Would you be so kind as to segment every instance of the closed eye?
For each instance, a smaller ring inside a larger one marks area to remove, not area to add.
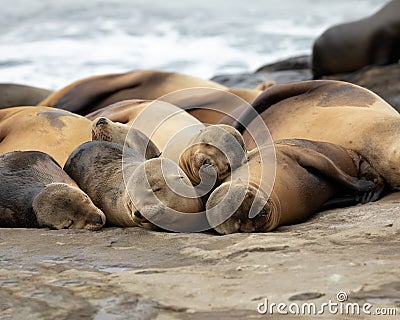
[[[259,213],[259,215],[264,216],[268,214],[268,212],[264,209],[262,209]]]

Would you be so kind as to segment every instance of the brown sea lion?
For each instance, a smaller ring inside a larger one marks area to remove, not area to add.
[[[210,187],[220,183],[233,170],[240,166],[245,159],[245,149],[242,137],[238,131],[230,126],[226,125],[213,125],[197,130],[190,135],[184,132],[185,139],[178,138],[174,141],[174,132],[170,131],[171,126],[165,121],[158,128],[158,132],[162,132],[161,136],[167,142],[161,144],[158,137],[160,136],[156,131],[152,138],[162,149],[161,157],[171,159],[178,163],[193,184],[197,186],[202,182]],[[148,137],[136,129],[127,125],[114,122],[106,118],[98,118],[93,121],[93,140],[109,141],[130,147],[145,155],[146,159],[157,157],[160,155],[159,149],[152,142]],[[174,130],[177,132],[183,128],[178,122]],[[167,130],[162,129],[163,125],[167,125]],[[172,139],[171,144],[165,138]],[[206,187],[203,184],[201,188]]]
[[[237,178],[233,181],[229,178],[219,187],[212,192],[206,204],[207,214],[211,225],[223,212],[234,212],[226,221],[214,227],[219,234],[227,234],[235,232],[265,232],[270,231],[280,226],[298,223],[304,221],[330,199],[344,194],[348,203],[359,201],[363,203],[377,199],[383,190],[384,181],[364,159],[354,152],[329,143],[295,139],[281,141],[268,146],[264,146],[251,152],[248,157],[248,163],[237,170]],[[275,148],[276,154],[276,175],[271,194],[261,185],[263,180],[267,179],[262,170],[269,167],[274,159],[262,157],[269,152],[271,148]],[[228,193],[228,188],[232,188],[231,199],[223,199]],[[243,183],[246,179],[248,169],[249,175],[248,183]],[[244,196],[238,200],[237,196],[241,192]],[[233,209],[236,204],[240,206],[235,210]]]
[[[183,74],[153,70],[142,70],[120,74],[115,74],[103,75],[91,77],[77,81],[54,93],[38,104],[68,110],[82,115],[86,115],[115,103],[126,100],[136,99],[147,100],[155,100],[169,93],[179,90],[190,88],[205,88],[222,90],[225,92],[229,92],[249,102],[255,99],[262,91],[266,86],[252,89],[244,88],[236,88],[230,89],[214,82],[193,77]]]
[[[30,105],[35,105],[50,95],[52,91],[46,89],[30,86],[18,84],[6,83],[0,83],[0,109],[5,108]]]
[[[400,152],[400,114],[395,110],[380,97],[368,90],[352,84],[338,81],[316,80],[295,83],[276,85],[265,91],[252,103],[255,110],[247,109],[242,114],[234,125],[241,133],[246,128],[252,130],[252,120],[260,113],[274,140],[297,138],[323,141],[333,143],[355,151],[364,157],[388,183],[393,188],[400,189],[400,170],[398,165]],[[248,146],[255,147],[247,133],[243,132],[244,141]],[[253,128],[255,133],[258,128]]]
[[[122,170],[123,148],[121,145],[103,141],[91,141],[81,145],[74,150],[66,162],[64,168],[71,178],[75,180],[81,189],[88,194],[96,206],[98,206],[105,214],[107,218],[107,224],[116,226],[127,227],[139,226],[135,221],[134,214],[136,210],[135,206],[131,201],[125,187]],[[129,162],[129,170],[132,171],[145,160],[144,157],[134,150],[126,148],[126,154],[125,161]]]
[[[244,106],[248,102],[254,100],[262,91],[253,89],[242,89],[239,88],[227,90],[229,91],[209,88],[189,88],[159,98],[159,100],[176,106],[184,110],[201,122],[205,124],[217,124],[228,114],[235,116],[235,110],[240,106]],[[86,115],[88,119],[93,120],[99,117],[104,117],[116,122],[127,124],[132,122],[145,108],[152,104],[156,104],[159,102],[152,100],[148,100],[134,99],[121,101],[92,112]],[[241,92],[243,97],[245,90],[248,92],[248,96],[243,98],[237,92]],[[164,107],[160,103],[159,107]]]
[[[162,158],[150,159],[139,165],[130,177],[125,176],[126,186],[129,193],[138,210],[136,213],[137,220],[140,225],[148,229],[160,228],[166,230],[178,232],[197,232],[210,229],[205,213],[203,203],[185,173],[180,169],[176,163],[167,158]]]
[[[0,153],[5,153],[13,151],[27,151],[32,150],[41,151],[50,155],[62,166],[70,154],[75,148],[84,142],[91,140],[91,122],[85,118],[67,111],[45,107],[17,107],[0,110]]]
[[[124,124],[113,122],[106,118],[101,117],[94,120],[92,126],[92,140],[103,141],[107,141],[116,143],[124,145],[137,151],[148,159],[154,158],[159,156],[160,152],[156,145],[146,136],[140,131],[134,128],[130,128]]]
[[[107,118],[112,121],[127,124],[132,123],[140,113],[144,109],[149,105],[155,101],[153,100],[146,100],[134,99],[132,100],[124,100],[92,112],[85,116],[87,118],[91,120],[101,117]],[[177,101],[178,107],[182,108],[199,121],[205,124],[216,124],[227,115],[219,111],[206,108],[212,104],[208,103],[195,101],[192,97],[189,101]]]
[[[120,74],[111,74],[95,76],[79,80],[54,93],[38,104],[68,110],[79,114],[84,115],[117,102],[130,99],[139,99],[154,100],[166,94],[177,90],[194,87],[204,87],[222,89],[227,88],[214,82],[193,77],[183,74],[153,70],[142,70]]]
[[[166,206],[182,212],[197,212],[202,210],[202,203],[197,197],[187,177],[181,172],[177,175],[169,171],[164,173],[156,168],[162,160],[158,159],[145,160],[143,156],[134,150],[115,143],[100,141],[92,141],[81,145],[72,153],[65,165],[64,169],[91,198],[96,205],[103,210],[107,218],[107,223],[111,225],[126,227],[140,226],[147,222],[147,212],[151,207],[153,215],[162,215],[164,208],[160,205],[160,201]],[[187,199],[171,190],[170,186],[176,184],[176,180],[188,180],[187,187],[193,197]],[[138,176],[143,177],[143,171],[149,184],[137,183]],[[172,161],[166,160],[174,167],[179,168]]]
[[[202,173],[205,177],[215,175],[215,184],[219,184],[229,175],[231,171],[237,169],[245,161],[246,157],[244,142],[242,137],[238,131],[232,127],[227,125],[212,125],[205,128],[190,141],[190,145],[181,155],[179,161],[179,165],[189,178],[193,185],[200,185]]]
[[[356,71],[368,65],[382,65],[396,63],[400,58],[400,0],[392,0],[376,13],[366,18],[352,22],[336,25],[326,30],[322,35],[318,37],[313,46],[312,61],[312,68],[315,80],[324,75],[326,75]]]
[[[105,118],[98,118],[93,121],[93,138],[97,139],[106,140],[122,144],[125,142],[129,145],[132,138],[131,129],[136,132],[140,131],[143,137],[148,137],[155,146],[153,150],[158,148],[163,154],[163,157],[167,157],[178,163],[180,155],[189,144],[192,138],[205,127],[202,123],[185,111],[171,104],[161,101],[154,101],[154,102],[142,108],[141,112],[133,119],[126,124],[117,123]],[[127,135],[128,139],[124,141]],[[99,120],[101,125],[99,126]]]
[[[105,216],[93,203],[89,198],[49,155],[36,151],[20,151],[7,153],[0,156],[0,227],[46,227],[58,229],[79,229],[98,230],[105,224]]]

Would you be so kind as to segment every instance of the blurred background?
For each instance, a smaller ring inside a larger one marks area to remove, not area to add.
[[[360,18],[372,14],[389,0],[235,0],[171,1],[121,0],[1,0],[0,37],[0,82],[12,82],[57,89],[77,79],[96,74],[120,72],[152,68],[181,72],[208,79],[217,74],[252,72],[263,64],[302,54],[310,54],[314,39],[331,25]]]

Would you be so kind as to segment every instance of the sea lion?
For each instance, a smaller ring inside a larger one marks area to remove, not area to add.
[[[272,145],[264,146],[249,153],[247,165],[239,168],[237,174],[238,178],[232,181],[230,177],[219,187],[212,192],[206,204],[207,214],[211,225],[223,212],[234,212],[226,221],[213,227],[219,234],[227,234],[235,232],[265,232],[270,231],[280,226],[298,223],[304,221],[330,199],[344,194],[349,203],[359,201],[363,203],[376,200],[382,192],[384,187],[384,181],[364,159],[354,152],[328,143],[294,139],[276,142]],[[273,159],[266,158],[266,164],[262,158],[271,148],[275,148],[276,156],[276,176],[270,196],[261,184],[266,178],[262,170],[268,167]],[[231,199],[222,200],[228,193],[228,188],[232,188]],[[249,169],[249,178],[247,184],[243,184],[244,179]],[[251,206],[255,206],[255,214],[251,214]],[[243,193],[242,199],[237,199],[237,194]],[[220,203],[224,204],[216,210],[212,210]],[[232,209],[236,204],[240,204],[237,210]]]
[[[221,90],[225,92],[229,92],[249,102],[253,100],[261,93],[265,86],[253,89],[249,88],[236,88],[230,89],[224,86],[211,81],[197,78],[183,74],[153,70],[143,70],[126,73],[103,75],[91,77],[77,81],[54,93],[38,104],[67,110],[83,115],[86,115],[115,103],[125,100],[135,99],[148,100],[155,100],[169,93],[179,90],[191,88],[205,88]]]
[[[353,72],[368,65],[382,65],[396,63],[400,58],[400,0],[392,0],[376,13],[366,18],[352,22],[336,25],[326,30],[314,43],[312,57],[312,69],[315,80],[322,76],[332,74]]]
[[[322,80],[314,80],[273,86],[262,93],[252,104],[255,111],[249,108],[244,111],[234,125],[242,133],[245,127],[252,129],[252,121],[259,113],[267,126],[274,140],[297,138],[323,141],[333,143],[355,151],[364,157],[388,183],[392,188],[400,189],[400,170],[398,165],[400,150],[400,114],[381,98],[368,90],[346,82]],[[246,131],[243,134],[246,145],[255,147],[248,135]],[[256,132],[258,128],[253,128]]]
[[[193,77],[183,74],[153,70],[140,70],[131,72],[119,74],[111,74],[95,76],[79,80],[57,91],[39,103],[41,105],[63,109],[83,115],[85,115],[98,109],[123,100],[134,99],[141,99],[154,100],[166,94],[177,90],[194,87],[204,87],[222,89],[227,88],[214,82]]]
[[[137,226],[134,215],[136,208],[130,199],[125,187],[122,170],[123,148],[121,145],[103,141],[91,141],[78,146],[71,154],[65,164],[64,169],[72,179],[74,179],[81,189],[89,195],[95,205],[99,207],[105,214],[107,218],[107,224],[116,226],[127,227]],[[144,157],[133,149],[127,148],[124,161],[129,162],[129,171],[133,171],[137,166],[145,160]]]
[[[205,127],[202,123],[190,115],[185,111],[171,104],[161,101],[154,101],[154,102],[142,108],[141,112],[137,114],[135,118],[125,124],[117,123],[103,117],[93,120],[93,139],[106,140],[122,144],[126,142],[129,147],[132,137],[132,132],[139,132],[143,135],[141,136],[151,140],[150,145],[153,154],[160,150],[164,157],[168,157],[175,162],[179,162],[179,156],[188,145],[192,138]],[[141,142],[140,145],[146,145]]]
[[[0,153],[5,153],[13,151],[26,151],[33,150],[45,152],[50,155],[62,166],[70,154],[76,147],[84,142],[91,140],[91,122],[85,118],[63,110],[45,107],[17,107],[0,110]]]
[[[259,95],[263,91],[252,89],[242,89],[238,88],[234,89],[224,90],[209,88],[189,88],[160,97],[158,101],[137,99],[127,100],[121,101],[89,113],[84,117],[93,120],[99,117],[104,117],[116,122],[127,124],[132,123],[143,110],[152,104],[156,104],[161,108],[165,107],[160,101],[179,107],[187,112],[199,121],[205,124],[216,124],[228,114],[234,117],[241,114],[235,114],[235,110],[240,106],[245,105]],[[243,90],[246,90],[250,94],[244,99],[236,93],[240,92],[244,95]],[[154,109],[154,113],[159,112]]]
[[[92,121],[100,117],[108,118],[110,121],[126,124],[132,123],[140,113],[141,111],[154,102],[154,100],[146,100],[134,99],[132,100],[124,100],[92,112],[85,116]],[[175,101],[173,104],[189,113],[192,116],[204,124],[216,124],[227,115],[225,113],[212,109],[221,100],[213,101],[205,101],[203,96],[200,101],[194,97],[189,98],[191,99]],[[233,111],[239,105],[233,104],[229,104],[230,108],[231,109],[226,111]],[[242,105],[243,101],[239,104]]]
[[[178,179],[189,180],[180,172],[179,176],[172,175],[168,172],[163,173],[153,164],[161,163],[162,159],[153,159],[145,161],[144,156],[134,150],[115,143],[102,141],[92,141],[83,144],[74,151],[65,164],[64,169],[91,198],[96,205],[103,210],[107,218],[107,224],[124,227],[131,227],[143,225],[147,222],[146,210],[152,208],[152,214],[162,214],[162,208],[157,200],[159,196],[166,206],[170,206],[183,212],[197,212],[202,210],[202,203],[196,196],[194,190],[192,190],[192,198],[186,199],[173,191],[168,187],[176,182],[172,181]],[[149,188],[142,179],[143,184],[137,183],[135,179],[145,171]],[[145,210],[142,215],[140,210]],[[187,189],[192,188],[188,184]],[[150,196],[155,194],[156,198]],[[134,203],[131,198],[136,199]]]
[[[151,159],[144,162],[138,166],[130,177],[125,176],[126,186],[129,193],[138,210],[135,215],[139,224],[146,229],[160,229],[178,232],[197,232],[210,229],[205,213],[203,203],[189,179],[176,163],[167,158],[162,158]]]
[[[134,128],[130,128],[129,131],[127,126],[119,123],[115,123],[104,117],[101,117],[94,120],[92,126],[92,140],[105,141],[114,142],[119,144],[124,145],[137,151],[148,159],[154,158],[159,156],[160,152],[156,145],[146,136],[140,131]]]
[[[231,126],[221,124],[219,125],[212,125],[205,128],[192,138],[188,148],[181,155],[179,161],[179,165],[189,178],[192,184],[196,185],[200,184],[202,175],[206,178],[215,174],[215,184],[218,185],[229,175],[231,171],[237,169],[246,159],[246,153],[243,139],[240,133]]]
[[[30,86],[18,84],[6,83],[0,83],[0,107],[1,109],[5,108],[30,105],[35,105],[50,95],[52,91],[45,89],[37,87]]]
[[[103,117],[108,119],[114,122],[118,122],[124,124],[128,124],[132,122],[140,113],[144,109],[155,100],[132,99],[130,100],[124,100],[107,106],[97,110],[90,113],[85,116],[88,119],[92,121],[98,118]]]
[[[36,151],[18,151],[0,155],[0,227],[47,227],[57,229],[79,229],[98,230],[105,224],[105,216],[93,203],[90,199],[61,168],[52,157],[44,153]]]
[[[161,144],[158,138],[160,134],[153,135],[152,138],[162,149],[161,157],[168,158],[178,163],[190,180],[194,186],[200,185],[203,179],[203,184],[199,188],[205,187],[210,188],[215,184],[218,185],[233,170],[240,166],[245,159],[245,149],[243,139],[239,132],[230,126],[226,125],[212,125],[208,127],[202,127],[191,135],[184,133],[184,139],[180,139],[177,133],[178,137],[175,141],[173,133],[163,134],[166,132],[162,128],[164,122],[157,130],[163,132],[162,137],[166,142]],[[160,154],[159,150],[148,137],[138,130],[127,125],[113,122],[106,118],[98,118],[93,121],[93,140],[108,141],[120,144],[135,149],[147,159],[158,157]],[[176,133],[182,128],[178,123],[175,128]],[[166,137],[173,141],[168,144]],[[198,190],[202,194],[205,192]]]

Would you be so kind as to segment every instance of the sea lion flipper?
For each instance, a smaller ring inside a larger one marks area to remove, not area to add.
[[[324,155],[318,152],[311,149],[299,148],[294,148],[293,154],[298,162],[301,166],[307,169],[312,168],[314,172],[316,171],[322,175],[330,178],[348,188],[359,192],[363,192],[372,191],[375,187],[375,183],[371,181],[363,180],[353,177],[348,174],[334,164],[334,162]]]

